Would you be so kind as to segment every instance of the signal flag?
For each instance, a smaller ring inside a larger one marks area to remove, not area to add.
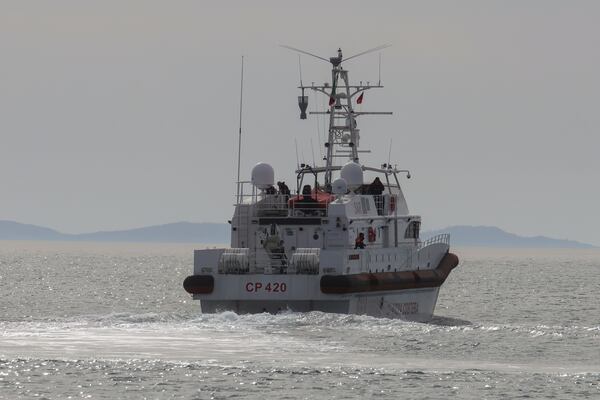
[[[364,93],[363,91],[357,99],[356,102],[358,104],[362,104],[363,100],[363,97]]]

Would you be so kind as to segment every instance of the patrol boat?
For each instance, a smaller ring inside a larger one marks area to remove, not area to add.
[[[362,162],[358,155],[369,151],[360,150],[360,131],[356,120],[363,115],[383,115],[391,112],[365,112],[355,110],[354,103],[362,103],[364,91],[384,86],[367,84],[350,84],[348,71],[341,66],[343,62],[367,52],[344,58],[341,49],[329,60],[301,50],[284,46],[331,63],[331,82],[320,85],[300,85],[301,94],[298,98],[301,119],[306,119],[308,100],[307,91],[314,91],[327,97],[329,105],[326,110],[308,113],[324,115],[330,119],[323,166],[301,164],[297,166],[294,193],[281,181],[275,189],[275,172],[268,163],[257,163],[252,170],[250,181],[238,181],[234,215],[231,220],[231,248],[195,250],[193,272],[183,283],[184,289],[200,302],[202,313],[212,313],[230,310],[239,313],[274,313],[287,310],[301,312],[317,311],[425,321],[432,317],[440,288],[450,273],[458,264],[458,257],[449,252],[449,234],[442,234],[421,242],[419,235],[421,216],[410,214],[401,186],[401,179],[410,177],[410,172],[385,163],[374,167]]]

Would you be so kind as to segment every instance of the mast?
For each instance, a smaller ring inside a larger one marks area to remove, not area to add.
[[[313,84],[309,86],[301,84],[298,88],[302,90],[302,96],[299,97],[299,104],[302,114],[306,109],[308,102],[308,97],[304,95],[304,90],[309,89],[320,92],[329,98],[329,108],[325,111],[310,111],[309,114],[324,114],[329,116],[329,125],[327,141],[324,145],[326,149],[325,164],[325,185],[329,186],[332,181],[332,174],[335,163],[335,158],[346,157],[351,161],[359,163],[359,153],[371,152],[367,150],[359,150],[360,132],[357,126],[356,118],[360,115],[390,115],[392,112],[356,112],[353,107],[353,97],[369,89],[376,88],[382,88],[381,84],[373,85],[360,83],[359,85],[350,85],[348,71],[343,68],[341,64],[344,61],[375,50],[373,49],[344,59],[342,50],[338,49],[337,56],[329,59],[332,66],[331,84],[326,83],[321,86]],[[296,49],[292,49],[325,60],[321,57]]]

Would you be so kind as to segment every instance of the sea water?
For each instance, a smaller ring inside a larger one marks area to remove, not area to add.
[[[205,399],[248,398],[314,399],[415,398],[600,398],[600,250],[524,250],[454,249],[462,261],[442,287],[434,318],[429,324],[349,315],[327,314],[321,312],[241,315],[230,312],[204,316],[182,287],[182,280],[192,272],[192,250],[199,245],[0,242],[0,399],[27,398],[86,398],[107,399],[130,398],[192,398]]]

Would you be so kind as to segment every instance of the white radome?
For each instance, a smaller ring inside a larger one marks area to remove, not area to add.
[[[338,178],[332,182],[332,193],[338,195],[342,195],[347,193],[347,184],[346,180],[342,178]]]
[[[255,165],[252,170],[251,175],[251,181],[253,185],[259,189],[263,190],[268,188],[274,185],[274,170],[272,166],[266,163],[261,162]]]
[[[363,171],[361,165],[355,162],[351,161],[343,166],[340,173],[342,179],[346,181],[348,188],[353,189],[360,187],[363,183]]]

